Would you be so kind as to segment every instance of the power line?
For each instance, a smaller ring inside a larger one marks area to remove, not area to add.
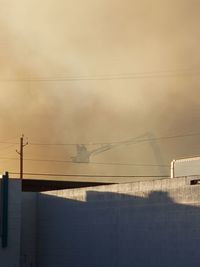
[[[200,132],[195,132],[197,133],[181,134],[168,136],[164,136],[152,138],[147,138],[141,139],[137,138],[136,141],[133,142],[133,138],[131,138],[121,141],[115,141],[103,142],[99,142],[81,143],[45,143],[29,142],[29,145],[34,146],[76,146],[79,144],[90,146],[102,145],[106,145],[119,144],[123,142],[125,142],[128,144],[129,142],[134,143],[138,143],[142,142],[153,141],[169,139],[182,138],[186,137],[199,136],[200,134]],[[0,144],[9,144],[14,146],[15,145],[19,145],[19,142],[8,142],[0,141]],[[2,149],[4,149],[3,147]]]
[[[18,158],[14,158],[4,157],[0,157],[1,160],[20,160]]]
[[[83,165],[92,165],[90,164],[99,165],[103,165],[120,166],[130,166],[153,167],[170,167],[170,165],[166,165],[152,164],[147,163],[147,164],[134,163],[130,163],[112,162],[91,162],[87,163],[68,161],[70,160],[65,160],[47,159],[38,159],[28,158],[24,158],[24,161],[41,162],[61,163],[68,163],[76,165],[78,164]],[[18,158],[12,158],[0,157],[0,159],[5,160],[18,160]]]
[[[183,134],[168,136],[164,136],[160,137],[150,138],[139,139],[133,142],[133,141],[131,138],[124,141],[120,141],[106,142],[86,143],[80,143],[83,145],[88,145],[86,146],[93,145],[91,146],[100,145],[106,145],[119,144],[123,142],[124,142],[128,143],[129,141],[132,143],[138,143],[142,142],[153,141],[169,139],[182,138],[186,137],[199,136],[200,134],[200,132],[196,132],[198,133],[184,134]],[[78,144],[76,143],[34,143],[30,142],[29,145],[36,146],[75,146]]]
[[[20,143],[15,142],[1,141],[0,140],[0,144],[7,144],[18,145]]]
[[[75,146],[79,143],[34,143],[30,142],[29,145],[36,146]],[[103,143],[94,143],[90,145],[96,145],[101,144]],[[85,145],[87,144],[82,144]],[[89,145],[88,143],[87,145]]]
[[[54,176],[61,177],[79,177],[96,178],[128,178],[145,177],[161,177],[165,178],[170,176],[169,175],[163,176],[145,175],[136,176],[134,175],[103,175],[81,174],[67,174],[49,173],[37,173],[27,172],[23,174],[25,175],[36,176],[45,176],[56,177]],[[9,172],[10,174],[14,175],[18,175],[21,173],[17,172]]]
[[[3,148],[0,148],[0,151],[2,151],[6,150],[15,146],[17,144],[12,144]]]
[[[165,70],[161,70],[147,71],[139,72],[117,73],[113,73],[95,74],[89,74],[91,75],[85,74],[75,74],[67,75],[59,74],[59,77],[68,77],[66,78],[75,77],[82,77],[80,78],[87,77],[85,78],[92,77],[105,77],[109,76],[113,77],[117,76],[138,75],[146,75],[159,74],[163,74],[180,73],[188,73],[199,72],[200,70],[198,69],[191,69],[186,68],[188,69],[181,69]],[[47,75],[46,78],[48,78]]]
[[[169,165],[165,165],[153,164],[139,164],[135,163],[137,164],[131,163],[113,163],[97,162],[90,162],[89,164],[103,165],[107,165],[120,166],[137,166],[146,167],[144,166],[149,167],[169,167]]]
[[[165,74],[170,73],[168,74],[175,73],[189,73],[193,72],[200,71],[199,69],[191,69],[186,68],[188,69],[182,69],[164,70],[145,71],[141,72],[131,72],[115,73],[93,74],[69,74],[57,73],[57,76],[54,76],[54,78],[81,78],[98,77],[109,77],[133,75],[142,75],[161,74]],[[29,78],[37,78],[41,79],[43,78],[47,79],[52,77],[50,76],[45,75],[47,76],[34,77],[30,75]]]
[[[0,144],[10,144],[10,142],[8,141],[15,140],[18,138],[14,137],[12,138],[5,139],[0,141]],[[15,144],[17,143],[12,143]]]
[[[128,73],[108,74],[86,75],[75,75],[60,77],[44,77],[28,78],[0,79],[0,82],[66,82],[80,81],[99,80],[116,80],[131,79],[152,78],[159,77],[157,78],[168,77],[187,76],[198,75],[200,74],[200,70],[198,69],[191,69],[185,70],[187,69],[183,70],[174,70],[162,71],[148,72]]]

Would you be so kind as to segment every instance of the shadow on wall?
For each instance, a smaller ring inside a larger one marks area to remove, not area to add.
[[[122,194],[103,192],[87,191],[87,202],[68,199],[42,194],[39,195],[38,232],[37,266],[59,267],[134,267],[189,267],[199,265],[200,259],[200,208],[196,206],[177,204],[164,192],[155,192],[144,198]]]

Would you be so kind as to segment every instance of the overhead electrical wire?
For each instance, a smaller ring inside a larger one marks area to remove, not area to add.
[[[49,75],[34,77],[30,74],[28,78],[40,78],[40,79],[44,78],[46,79],[54,77],[55,78],[81,78],[100,77],[113,77],[120,76],[135,75],[146,75],[163,74],[180,73],[184,73],[199,72],[200,70],[199,68],[193,69],[195,68],[187,68],[183,69],[164,70],[160,70],[135,72],[131,72],[113,73],[107,73],[101,74],[103,73],[97,74],[81,74],[57,73],[56,76]]]
[[[104,142],[98,142],[82,143],[78,143],[87,146],[107,145],[111,145],[120,144],[125,142],[127,145],[130,144],[135,144],[145,142],[157,141],[175,139],[187,137],[191,137],[198,136],[200,135],[200,131],[195,133],[182,134],[167,136],[162,136],[160,137],[139,139],[134,140],[134,138],[130,138],[124,141],[120,141]],[[44,146],[48,147],[55,146],[76,146],[79,144],[77,143],[43,143],[29,142],[29,145],[32,146]],[[0,148],[0,152],[1,151],[14,147],[15,145],[19,145],[19,143],[15,143],[9,142],[0,141],[0,144],[9,144],[9,146]]]
[[[166,77],[189,76],[198,75],[200,74],[200,70],[198,69],[184,69],[180,70],[171,70],[155,71],[145,72],[125,73],[109,74],[77,75],[69,75],[53,77],[48,76],[44,77],[31,77],[31,76],[27,78],[9,78],[5,79],[0,78],[0,82],[66,82],[70,82],[96,80],[114,80],[133,79],[154,78],[158,77],[159,78]]]
[[[18,142],[14,142],[4,141],[0,141],[0,144],[10,144],[15,145],[20,144]]]
[[[45,176],[52,177],[50,176],[57,177],[79,177],[96,178],[129,178],[146,177],[161,177],[165,178],[170,176],[163,175],[163,176],[145,175],[138,175],[140,176],[132,175],[100,175],[94,174],[96,175],[88,174],[67,174],[49,173],[38,173],[28,172],[24,172],[24,175],[37,176]],[[15,175],[19,175],[19,172],[9,172],[10,174]]]
[[[79,143],[41,143],[29,142],[29,145],[36,146],[75,146],[79,144],[90,146],[88,145],[106,145],[119,144],[123,142],[125,142],[128,144],[129,142],[134,143],[146,142],[151,141],[156,141],[168,139],[184,138],[185,137],[199,136],[200,134],[200,132],[196,132],[198,133],[182,134],[168,136],[164,136],[152,138],[137,139],[137,137],[135,141],[130,138],[124,141],[120,141],[104,142]]]
[[[169,165],[150,164],[149,163],[145,164],[135,163],[131,163],[111,162],[90,162],[86,163],[82,162],[75,162],[67,160],[48,159],[40,159],[24,158],[24,161],[41,162],[61,163],[68,163],[78,165],[76,164],[85,165],[92,165],[90,164],[99,165],[103,165],[120,166],[130,166],[153,167],[169,167]],[[19,160],[18,158],[0,157],[0,160]]]
[[[90,146],[90,145],[94,146],[99,145],[106,145],[119,144],[123,142],[129,143],[137,143],[151,141],[163,140],[168,139],[172,139],[188,137],[199,136],[200,135],[200,131],[195,133],[180,134],[174,135],[164,136],[152,138],[147,138],[141,139],[136,137],[136,139],[134,142],[133,138],[127,138],[126,140],[118,141],[99,142],[81,143],[83,142],[75,143],[45,143],[29,142],[28,144],[31,146],[77,146],[78,144]],[[9,144],[14,146],[15,145],[19,145],[19,142],[10,142],[0,141],[0,144]]]
[[[0,152],[11,148],[15,146],[17,144],[11,144],[11,145],[1,148],[0,147]]]
[[[11,140],[15,140],[19,139],[16,137],[11,138],[5,139],[0,141],[0,144],[19,144],[15,142],[10,142]]]

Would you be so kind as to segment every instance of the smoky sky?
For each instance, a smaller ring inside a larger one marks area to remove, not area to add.
[[[200,38],[198,29],[200,5],[199,1],[164,1],[160,0],[124,1],[77,0],[73,1],[12,1],[1,1],[0,22],[0,69],[1,87],[0,91],[1,139],[19,137],[23,132],[32,142],[64,143],[111,142],[124,140],[151,132],[156,136],[164,136],[196,132],[200,131],[199,122],[199,44]],[[94,157],[95,161],[156,163],[155,156],[149,144],[145,143],[117,148]],[[163,162],[168,164],[172,158],[199,155],[198,136],[167,141],[159,141],[158,145],[163,156]],[[26,166],[27,170],[52,171],[70,171],[130,174],[158,174],[158,169],[141,168],[106,168],[98,170],[94,167],[38,165],[28,162]],[[52,150],[30,147],[26,148],[27,157],[57,158],[68,159],[76,153],[75,148],[66,148]],[[1,167],[17,169],[17,163],[2,160]],[[15,148],[1,151],[1,156],[14,156]],[[120,79],[121,76],[130,74],[130,79]],[[80,77],[101,78],[84,80]],[[147,78],[144,73],[154,73]],[[135,77],[134,73],[139,73],[141,77]],[[64,80],[73,76],[75,80]],[[112,79],[100,79],[103,77],[109,77]]]

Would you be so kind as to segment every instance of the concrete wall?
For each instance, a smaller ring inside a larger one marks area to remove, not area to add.
[[[162,180],[96,187],[84,189],[54,191],[40,194],[38,198],[38,231],[37,266],[48,267],[68,266],[69,267],[86,267],[90,266],[101,267],[130,267],[134,266],[141,267],[180,267],[186,267],[198,265],[200,261],[200,233],[199,229],[200,215],[200,185],[190,185],[190,179],[186,178],[171,179]]]
[[[38,221],[37,214],[37,193],[29,192],[22,192],[22,210],[21,231],[21,257],[20,263],[21,261],[20,267],[35,267],[36,265],[36,255],[37,233],[37,219]]]
[[[9,184],[9,191],[8,212],[8,247],[6,248],[2,248],[1,245],[1,237],[0,240],[0,266],[5,267],[19,267],[20,259],[20,234],[21,228],[20,230],[21,220],[21,182],[18,180],[14,180],[10,179]]]

